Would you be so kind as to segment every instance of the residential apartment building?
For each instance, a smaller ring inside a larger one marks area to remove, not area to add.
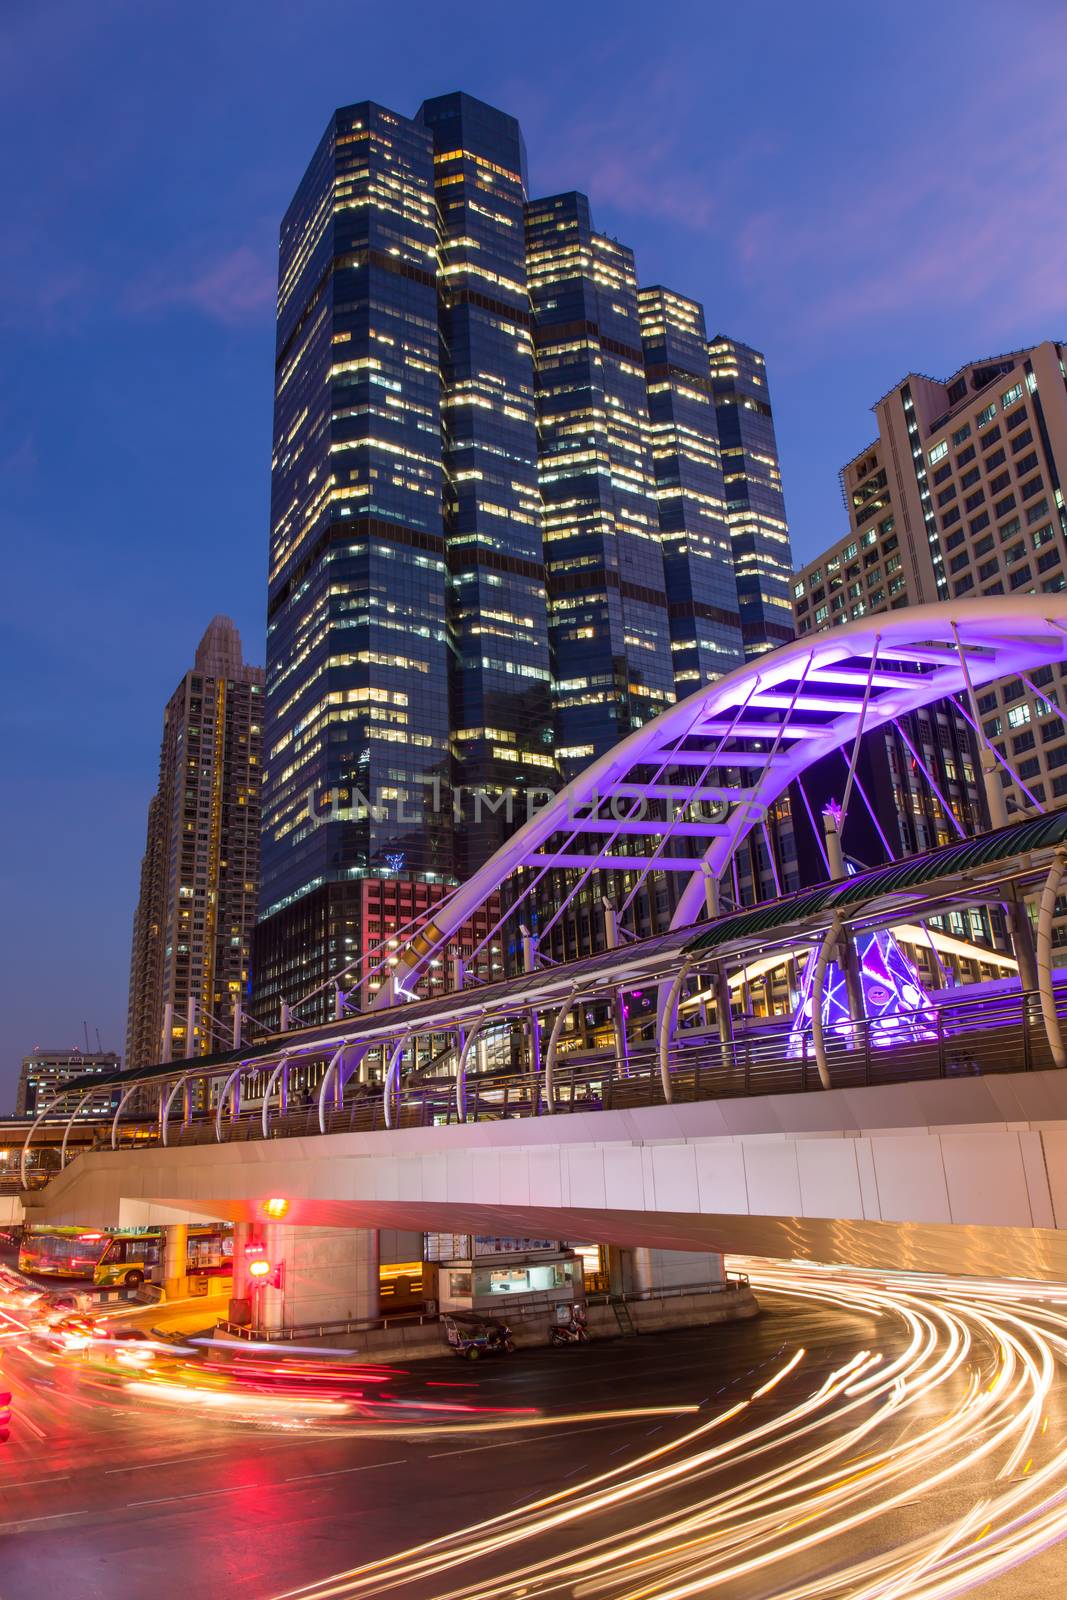
[[[244,663],[239,632],[229,618],[216,615],[199,643],[192,668],[183,676],[165,708],[157,790],[149,805],[146,845],[133,927],[126,1051],[128,1068],[139,1068],[164,1059],[210,1053],[232,1042],[234,1009],[247,995],[259,882],[263,669]],[[193,1036],[187,1031],[193,1014]]]
[[[334,1002],[330,980],[346,966],[367,976],[372,948],[402,930],[403,883],[415,917],[477,866],[525,816],[529,791],[555,787],[670,702],[791,630],[787,584],[777,596],[777,561],[791,566],[762,356],[730,341],[705,341],[702,308],[670,290],[640,291],[633,252],[595,228],[588,199],[575,191],[529,201],[522,134],[513,117],[461,93],[428,100],[412,119],[366,101],[336,111],[283,219],[280,244],[267,652],[262,886],[254,963],[254,1012],[273,1025],[283,1005],[313,994],[300,1016],[317,1021]],[[513,928],[486,943],[478,973],[491,977],[516,956]],[[719,420],[731,436],[729,486],[724,485]],[[456,942],[455,957],[487,938],[472,929]],[[738,602],[737,559],[745,566],[747,621]],[[385,979],[369,975],[363,999]]]
[[[57,1051],[37,1048],[22,1059],[17,1089],[15,1117],[33,1119],[39,1115],[70,1081],[85,1076],[106,1076],[121,1070],[121,1056],[112,1052],[83,1052],[77,1048]],[[93,1119],[114,1114],[118,1096],[114,1088],[90,1092],[77,1112],[78,1118]],[[62,1115],[69,1116],[75,1107],[69,1103]]]

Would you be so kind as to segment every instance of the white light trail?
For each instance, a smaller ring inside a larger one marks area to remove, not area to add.
[[[330,1600],[400,1592],[457,1600],[574,1595],[580,1600],[689,1600],[720,1590],[771,1600],[951,1600],[1017,1565],[1067,1534],[1067,1440],[1049,1426],[1049,1402],[1067,1357],[1067,1286],[868,1272],[746,1260],[753,1285],[771,1303],[780,1294],[863,1319],[872,1333],[825,1378],[816,1372],[815,1353],[797,1349],[751,1393],[656,1449],[517,1509],[288,1593],[284,1600]],[[894,1512],[917,1501],[928,1503],[930,1527],[900,1544],[893,1542]],[[749,1409],[776,1388],[781,1390],[780,1410]],[[969,1483],[977,1485],[962,1512],[955,1492]],[[862,1530],[866,1549],[858,1555],[856,1531]]]

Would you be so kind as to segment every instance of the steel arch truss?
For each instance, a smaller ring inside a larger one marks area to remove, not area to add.
[[[652,873],[671,873],[685,879],[671,923],[675,928],[697,921],[711,883],[721,880],[739,843],[766,819],[769,808],[808,767],[835,750],[856,751],[862,735],[948,696],[965,694],[973,704],[973,692],[990,682],[1067,657],[1067,599],[1058,596],[990,599],[923,606],[875,616],[801,638],[745,665],[674,705],[590,765],[534,816],[429,918],[398,954],[391,991],[410,998],[415,983],[464,922],[516,873],[524,874],[510,905],[514,911],[549,873],[568,871],[573,879],[552,923],[592,874],[628,874],[624,912]],[[853,781],[854,761],[850,759],[845,802]]]

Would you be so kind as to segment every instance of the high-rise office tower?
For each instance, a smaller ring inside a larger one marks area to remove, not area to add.
[[[461,879],[475,870],[525,816],[524,792],[555,785],[540,497],[538,490],[533,358],[525,253],[526,156],[516,119],[459,92],[424,102],[418,119],[433,135],[440,252],[439,291],[445,549],[447,560],[454,793],[459,801],[454,866]]]
[[[301,1015],[310,1020],[329,1013],[329,978],[348,966],[367,979],[363,1002],[382,985],[367,958],[372,947],[429,909],[455,879],[457,856],[468,870],[497,843],[502,822],[489,804],[452,813],[450,735],[455,728],[459,781],[496,789],[553,767],[544,711],[547,673],[535,519],[529,338],[521,273],[522,154],[515,122],[465,96],[429,102],[417,121],[365,102],[336,112],[283,220],[280,250],[269,598],[262,911],[256,942],[256,1012],[276,1024],[281,1004],[313,994]],[[489,947],[481,968],[491,973],[500,952]]]
[[[277,1022],[280,1003],[316,987],[358,955],[361,926],[381,908],[377,885],[394,873],[411,871],[425,884],[444,880],[453,867],[449,813],[439,793],[447,778],[449,728],[440,429],[436,217],[431,134],[408,120],[366,101],[335,112],[283,220],[280,242],[268,616],[261,920],[256,937],[255,1006],[266,1022]]]
[[[157,790],[149,805],[147,837],[133,930],[126,1055],[130,1069],[226,1047],[232,1039],[234,1009],[248,986],[251,936],[256,916],[259,872],[263,670],[243,662],[240,635],[228,617],[214,617],[197,648],[193,667],[185,673],[165,708]],[[195,1009],[194,1038],[187,1037],[191,1001]]]
[[[541,487],[557,749],[561,772],[568,778],[674,699],[669,628],[633,255],[626,247],[593,229],[587,197],[575,192],[533,201],[527,208],[527,260],[534,324]]]
[[[747,345],[719,333],[709,343],[709,351],[734,564],[746,656],[752,658],[794,637],[790,593],[792,558],[764,355]]]
[[[717,424],[702,306],[695,301],[660,286],[638,292],[661,541],[667,591],[674,683],[680,697],[741,664],[744,654]]]
[[[586,197],[571,193],[527,203],[524,142],[515,119],[462,93],[427,100],[412,119],[366,102],[336,112],[283,220],[280,248],[268,629],[262,896],[253,967],[256,1017],[276,1025],[283,1000],[317,1021],[337,1002],[331,980],[349,967],[365,1004],[386,981],[388,941],[476,868],[526,816],[529,791],[555,787],[671,701],[738,660],[740,631],[716,431],[719,412],[699,305],[661,289],[639,299],[632,252],[594,229]],[[510,939],[487,937],[501,910],[489,906],[447,954],[467,958],[477,946],[479,976],[502,971]],[[426,983],[449,981],[447,956]]]

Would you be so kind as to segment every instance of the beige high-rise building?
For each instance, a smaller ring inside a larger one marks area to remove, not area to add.
[[[244,664],[240,636],[230,618],[215,616],[199,644],[193,666],[183,677],[165,708],[158,788],[149,805],[146,845],[133,931],[127,1031],[127,1066],[135,1069],[163,1059],[208,1054],[231,1045],[235,1007],[248,985],[251,937],[258,900],[263,668]],[[192,1002],[193,1038],[187,1037]]]
[[[797,632],[803,635],[874,612],[946,599],[1056,592],[1067,585],[1067,519],[1062,485],[1067,477],[1067,346],[1048,341],[1026,349],[968,364],[945,382],[911,374],[877,403],[878,438],[843,469],[842,480],[850,526],[848,534],[793,575],[793,605]],[[983,735],[1018,775],[999,767],[1008,814],[1033,812],[1036,802],[1052,807],[1067,797],[1067,724],[1056,709],[1067,701],[1067,668],[1047,667],[984,689],[977,700]]]
[[[49,1050],[38,1047],[22,1058],[15,1110],[16,1117],[34,1118],[42,1113],[52,1100],[59,1096],[69,1081],[93,1075],[110,1076],[121,1070],[121,1057],[113,1052],[83,1052],[76,1047],[64,1050]],[[76,1114],[79,1118],[90,1119],[114,1114],[119,1091],[104,1088],[86,1095]],[[76,1108],[69,1101],[61,1114],[68,1117]]]

